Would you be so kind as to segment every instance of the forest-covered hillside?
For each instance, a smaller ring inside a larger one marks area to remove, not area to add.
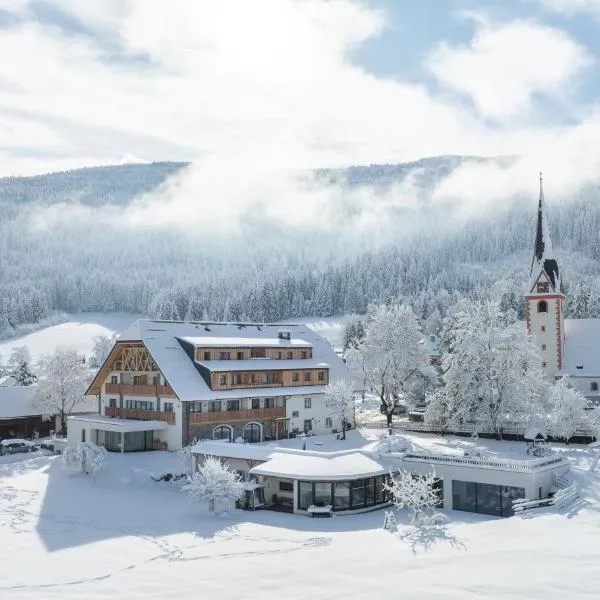
[[[506,163],[511,158],[438,157],[400,165],[376,165],[339,170],[318,170],[309,176],[321,186],[336,186],[341,199],[336,217],[344,221],[356,207],[356,201],[344,203],[344,195],[361,190],[360,202],[377,204],[377,222],[361,227],[311,229],[285,226],[259,214],[243,221],[243,226],[228,234],[185,227],[161,227],[151,209],[145,217],[153,226],[123,226],[123,210],[185,169],[184,163],[162,163],[93,168],[26,178],[0,178],[0,336],[13,335],[24,324],[40,322],[58,311],[127,311],[163,318],[254,320],[267,321],[311,315],[318,316],[365,311],[368,303],[396,299],[410,302],[433,329],[448,306],[464,295],[473,297],[500,296],[519,309],[519,298],[527,280],[536,197],[513,199],[467,218],[459,217],[450,206],[428,202],[430,191],[461,165],[492,160]],[[598,233],[600,229],[600,195],[596,189],[586,189],[575,198],[550,204],[554,239],[570,295],[569,311],[579,316],[600,316],[600,281]],[[403,187],[409,181],[418,201],[408,206],[402,201]],[[200,209],[205,198],[198,197]]]

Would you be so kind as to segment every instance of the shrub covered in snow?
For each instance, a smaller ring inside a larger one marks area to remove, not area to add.
[[[194,501],[207,501],[211,512],[227,511],[244,494],[244,485],[238,474],[231,470],[228,466],[221,463],[216,457],[208,456],[199,467],[198,471],[188,477],[187,483],[182,486],[182,490]]]
[[[66,467],[72,469],[80,469],[82,473],[88,474],[94,480],[97,472],[104,468],[106,464],[106,451],[104,447],[98,446],[90,442],[80,442],[74,446],[67,446],[63,453],[63,462]]]
[[[391,482],[385,484],[385,488],[389,493],[393,502],[397,509],[407,509],[410,514],[410,522],[416,525],[422,525],[431,524],[434,510],[440,503],[440,498],[435,487],[436,478],[434,473],[416,474],[403,470],[396,474],[391,476]]]

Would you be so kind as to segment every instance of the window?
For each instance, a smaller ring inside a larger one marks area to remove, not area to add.
[[[110,398],[109,401],[109,407],[114,408],[118,407],[117,406],[117,400],[114,398]]]
[[[590,385],[590,390],[593,391],[598,391],[598,383],[596,382],[591,382]]]
[[[282,358],[282,353],[283,352],[279,351],[277,353],[277,359],[281,360]]]
[[[149,401],[126,400],[125,404],[127,409],[140,410],[153,410],[153,403]]]
[[[258,398],[253,398],[252,401],[252,409],[259,409],[260,405],[260,399]]]
[[[210,360],[210,352],[206,351],[204,353],[204,360],[206,361]]]
[[[240,401],[236,399],[237,400],[228,400],[227,403],[227,410],[230,411],[239,411],[240,409]]]
[[[334,508],[341,510],[346,510],[350,508],[350,482],[334,482]]]
[[[540,329],[542,331],[540,332],[545,332],[546,330],[545,326],[542,325]]]
[[[271,397],[269,398],[265,398],[264,401],[264,408],[275,408],[275,398]]]
[[[158,375],[154,375],[152,380],[152,384],[155,386],[159,386],[160,384],[160,376]]]
[[[323,371],[319,371],[318,374],[318,379],[321,383],[322,382],[325,380],[325,373]]]
[[[214,428],[213,433],[213,439],[217,440],[220,439],[226,439],[230,441],[232,440],[232,428],[227,425],[221,425]]]
[[[219,352],[219,359],[222,360],[229,360],[230,358],[230,352],[229,352],[221,351],[223,352]]]
[[[546,351],[546,344],[542,344],[541,349],[543,350],[541,351]]]
[[[113,384],[117,384],[118,382],[118,376],[114,375],[112,375],[111,378],[111,383]]]
[[[293,482],[289,481],[279,481],[279,491],[288,492],[293,492]]]
[[[226,375],[222,375],[219,377],[219,381],[220,385],[226,385]]]
[[[365,500],[365,480],[356,480],[352,482],[352,491],[351,495],[352,505],[353,508],[360,508],[364,506]]]
[[[233,374],[232,377],[232,383],[233,385],[237,385],[241,384],[241,375],[239,374]]]
[[[304,420],[304,432],[307,433],[311,431],[312,429],[312,420],[310,419],[306,419],[308,420]]]
[[[208,404],[208,412],[220,412],[221,410],[221,401],[210,401]]]
[[[310,372],[306,371],[305,373],[304,371],[303,380],[306,382],[310,382],[311,377],[309,376],[311,375]]]
[[[237,352],[237,360],[243,360],[244,357],[243,352]]]
[[[171,402],[164,402],[163,407],[163,411],[168,413],[172,413],[174,410],[174,404]]]
[[[307,352],[305,351],[301,351],[301,357],[302,359],[306,359],[307,357]]]
[[[292,418],[298,418],[299,416],[299,411],[292,411]]]
[[[294,382],[298,382],[299,380],[299,373],[297,372],[293,372],[292,377],[292,381]]]
[[[547,293],[549,290],[549,283],[547,282],[538,282],[537,285],[537,292],[540,293]]]
[[[329,417],[328,416],[325,420],[325,427],[328,428],[332,428],[332,419]]]
[[[326,506],[332,504],[332,484],[329,482],[315,482],[314,487],[314,505],[319,506]]]
[[[287,359],[292,359],[293,355],[294,354],[290,351],[288,351],[287,354]]]
[[[143,380],[141,375],[134,375],[133,378],[133,384],[136,385],[141,385],[143,384]]]
[[[547,302],[542,300],[543,301],[539,301],[537,307],[537,312],[540,313],[547,313],[548,311],[548,309]]]
[[[306,510],[313,502],[313,482],[298,481],[298,506],[300,510]]]
[[[191,413],[201,413],[202,411],[202,402],[198,401],[194,401],[189,404]]]
[[[547,362],[545,361],[542,362],[542,366],[543,368],[547,367]]]
[[[304,405],[305,409],[310,409],[311,407],[311,399],[312,398],[308,397],[304,399]]]
[[[581,370],[583,369],[583,364],[576,364],[576,369]]]
[[[251,358],[265,358],[266,356],[266,350],[263,348],[254,348],[252,349],[251,350]]]

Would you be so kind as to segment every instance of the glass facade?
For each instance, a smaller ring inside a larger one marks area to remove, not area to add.
[[[453,509],[479,513],[502,517],[513,516],[512,502],[516,499],[525,497],[525,488],[461,481],[454,480],[452,485],[453,503]]]
[[[321,482],[314,482],[298,481],[298,506],[299,510],[306,510],[310,505],[321,506],[331,505],[334,511],[356,510],[386,503],[388,498],[383,489],[386,476],[380,476],[351,481]]]

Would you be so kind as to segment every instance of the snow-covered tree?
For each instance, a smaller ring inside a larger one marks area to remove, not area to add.
[[[435,473],[414,474],[402,469],[398,474],[392,474],[390,482],[385,484],[385,488],[388,492],[394,504],[397,509],[407,509],[410,514],[410,521],[415,525],[420,525],[424,523],[428,514],[432,514],[436,507],[440,505],[441,499],[438,491],[435,487],[436,480]]]
[[[416,316],[410,307],[403,305],[386,306],[381,304],[373,310],[367,324],[364,338],[357,347],[348,349],[347,363],[356,376],[357,381],[361,381],[378,395],[382,411],[386,416],[388,427],[391,431],[393,409],[398,405],[403,392],[403,386],[407,378],[416,369],[426,364],[426,357],[423,342],[423,335]]]
[[[446,398],[444,389],[441,388],[426,394],[426,408],[424,414],[424,422],[435,429],[439,429],[443,435],[446,433],[448,425],[448,403]]]
[[[541,361],[535,345],[528,337],[512,311],[508,314],[502,313],[495,302],[473,303],[463,312],[456,314],[449,323],[450,329],[444,336],[450,345],[442,359],[443,380],[444,386],[443,392],[451,427],[457,427],[465,423],[474,423],[483,431],[491,431],[500,436],[503,426],[509,422],[530,420],[545,392],[546,386],[541,369]]]
[[[552,386],[550,397],[551,413],[551,431],[554,436],[563,439],[568,444],[570,439],[578,429],[584,427],[588,420],[587,413],[585,409],[587,405],[586,399],[581,392],[571,386],[569,376],[564,376]]]
[[[15,379],[17,385],[22,386],[29,386],[33,384],[37,380],[37,376],[32,372],[27,362],[22,362],[10,373]]]
[[[96,475],[101,469],[105,468],[106,462],[106,452],[105,448],[89,442],[80,442],[73,446],[67,446],[63,453],[63,462],[66,467],[71,469],[76,468],[80,469],[82,473],[87,474],[94,480]]]
[[[186,470],[189,475],[192,475],[195,465],[195,456],[192,451],[193,447],[196,445],[197,441],[195,438],[191,443],[187,445],[182,447],[178,452],[181,459],[185,466]]]
[[[8,364],[16,368],[17,367],[22,364],[31,364],[31,356],[27,346],[23,345],[18,347],[13,347],[9,356]]]
[[[41,362],[41,376],[38,383],[38,388],[34,397],[34,403],[41,411],[43,417],[48,419],[55,415],[60,415],[60,429],[64,431],[66,418],[70,415],[75,406],[84,400],[84,393],[90,381],[89,372],[83,361],[83,357],[73,348],[58,347],[53,355],[44,357]]]
[[[330,383],[325,387],[324,392],[327,399],[326,405],[330,413],[336,422],[340,422],[342,429],[342,439],[346,440],[346,435],[347,423],[351,420],[354,413],[355,403],[353,385],[345,380],[340,379]]]
[[[91,353],[89,363],[92,368],[100,367],[104,363],[115,343],[116,336],[109,337],[105,335],[100,335],[93,338],[93,344]]]
[[[195,501],[207,501],[211,512],[217,512],[220,507],[227,511],[244,493],[244,484],[237,473],[224,464],[217,458],[208,455],[198,468],[197,472],[187,478],[187,482],[182,487],[182,491]]]

